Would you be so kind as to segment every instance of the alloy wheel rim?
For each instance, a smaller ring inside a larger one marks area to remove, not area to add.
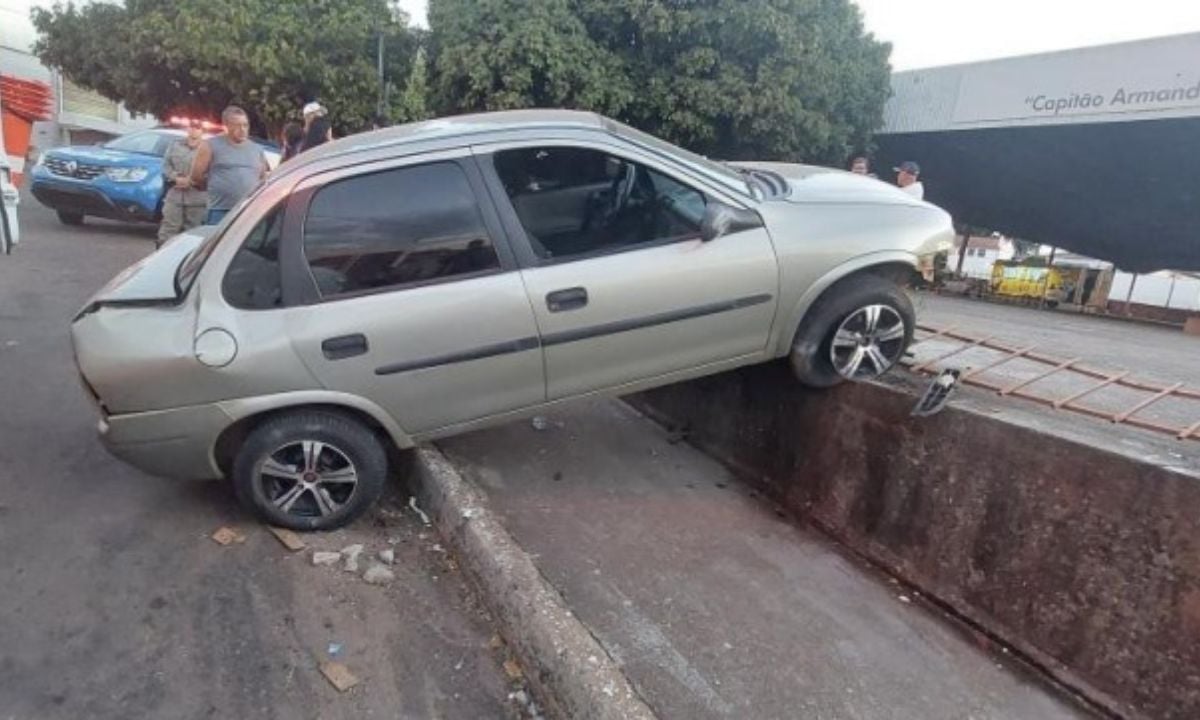
[[[889,306],[880,304],[865,306],[847,315],[834,333],[830,348],[830,359],[838,374],[849,379],[863,379],[880,376],[895,365],[903,354],[907,329],[904,320],[898,312]]]
[[[314,440],[300,440],[283,445],[260,460],[255,471],[263,495],[269,504],[285,514],[311,518],[323,518],[334,514],[343,508],[354,495],[358,482],[357,469],[346,453],[333,444]]]

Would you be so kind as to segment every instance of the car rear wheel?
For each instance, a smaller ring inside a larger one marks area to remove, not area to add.
[[[803,384],[817,388],[830,387],[848,379],[862,380],[880,376],[896,365],[903,356],[912,339],[915,323],[915,314],[910,299],[901,287],[885,278],[872,275],[861,275],[844,281],[827,292],[807,314],[797,333],[790,356],[790,362],[797,377]]]
[[[373,505],[382,493],[388,470],[387,454],[381,441],[369,428],[350,416],[330,411],[305,411],[278,416],[263,423],[250,433],[236,456],[232,471],[234,488],[240,502],[266,522],[295,530],[310,531],[335,529],[353,521]]]
[[[77,226],[83,224],[85,216],[83,213],[73,212],[60,210],[56,212],[59,221],[63,224]]]

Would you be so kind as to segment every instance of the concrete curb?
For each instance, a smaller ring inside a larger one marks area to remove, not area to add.
[[[425,445],[414,450],[413,488],[418,500],[430,515],[437,529],[458,556],[462,567],[481,592],[484,600],[494,613],[502,633],[524,667],[531,686],[548,713],[555,717],[588,720],[653,720],[657,717],[638,695],[621,670],[583,623],[574,616],[559,593],[544,579],[526,552],[520,547],[491,512],[482,493],[467,482],[438,450]]]

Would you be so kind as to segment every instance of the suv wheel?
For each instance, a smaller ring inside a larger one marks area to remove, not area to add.
[[[915,326],[915,313],[908,295],[895,282],[873,275],[861,275],[847,280],[835,287],[812,308],[802,322],[791,351],[790,362],[797,377],[803,384],[817,388],[831,387],[847,379],[862,380],[880,376],[892,368],[903,356],[912,339]]]
[[[82,213],[59,210],[56,213],[59,220],[62,224],[77,226],[83,224],[85,215]]]
[[[379,438],[360,422],[344,414],[326,411],[308,411],[285,414],[268,420],[252,431],[238,452],[233,465],[232,479],[237,497],[242,504],[268,523],[300,531],[331,530],[351,522],[372,506],[382,493],[388,469],[387,455]]]

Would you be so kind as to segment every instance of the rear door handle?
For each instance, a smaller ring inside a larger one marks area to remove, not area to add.
[[[582,287],[575,287],[551,292],[546,295],[546,303],[550,312],[555,313],[573,310],[585,307],[588,303],[588,294],[586,289]]]
[[[322,341],[321,348],[325,357],[330,360],[337,360],[365,354],[369,347],[366,337],[360,333],[329,338]]]

